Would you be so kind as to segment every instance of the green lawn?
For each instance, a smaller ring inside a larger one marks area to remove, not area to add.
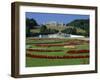
[[[54,66],[67,65],[74,65],[85,64],[89,64],[89,59],[88,58],[84,59],[39,59],[31,58],[27,57],[26,60],[26,67],[35,67],[39,66],[37,67],[44,66]]]
[[[48,40],[50,39],[46,40],[45,39],[35,40],[27,39],[26,42],[26,46],[29,46],[25,48],[27,48],[27,49],[31,48],[32,49],[38,49],[53,50],[63,50],[60,52],[29,52],[32,54],[41,55],[56,56],[68,56],[66,55],[71,56],[77,56],[81,55],[79,56],[83,55],[81,56],[88,55],[90,54],[88,53],[74,54],[68,54],[67,51],[72,50],[79,50],[84,49],[88,50],[89,48],[89,43],[83,42],[82,41],[80,45],[72,45],[76,47],[74,48],[66,48],[63,46],[56,46],[46,47],[36,46],[36,44],[62,44],[67,43],[71,41],[74,42],[78,40],[76,39],[69,39],[55,40]],[[81,59],[83,58],[79,59],[46,59],[36,58],[26,57],[26,67],[34,67],[39,66],[37,67],[42,66],[56,66],[60,65],[58,66],[63,65],[76,65],[85,64],[89,64],[89,58],[87,58]],[[27,53],[27,50],[26,51]]]

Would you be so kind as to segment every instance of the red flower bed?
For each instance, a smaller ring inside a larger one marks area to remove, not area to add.
[[[27,49],[27,51],[39,52],[62,52],[64,50],[50,50],[38,49]]]
[[[63,44],[35,44],[35,46],[43,47],[47,47],[56,46],[62,46],[75,45],[81,45],[78,43],[67,43]]]
[[[64,44],[37,44],[34,46],[45,47],[56,46],[64,46]]]
[[[69,50],[67,53],[73,54],[82,53],[89,53],[89,50]]]
[[[89,58],[89,56],[88,55],[84,56],[53,56],[41,55],[30,54],[26,54],[27,57],[35,58],[39,58],[52,59],[72,59],[85,58]]]

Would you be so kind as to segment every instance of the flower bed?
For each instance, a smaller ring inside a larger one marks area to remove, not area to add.
[[[40,49],[27,49],[27,51],[40,52],[62,52],[64,50],[52,50]]]
[[[89,58],[89,55],[81,56],[51,56],[43,55],[39,55],[31,54],[27,53],[26,56],[28,57],[35,58],[39,58],[52,59],[72,59],[85,58]]]
[[[35,46],[41,47],[45,47],[58,46],[66,46],[70,45],[68,46],[73,45],[81,45],[78,43],[67,43],[63,44],[35,44]]]
[[[89,50],[70,50],[66,52],[70,54],[74,54],[85,53],[89,53]]]

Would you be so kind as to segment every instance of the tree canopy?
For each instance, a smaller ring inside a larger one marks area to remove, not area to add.
[[[33,19],[26,18],[26,27],[29,27],[29,29],[33,29],[37,27],[34,27],[38,25],[35,19],[31,18]]]
[[[40,33],[49,33],[47,34],[57,33],[58,31],[59,30],[47,28],[47,26],[43,25],[42,26],[40,29]]]
[[[85,31],[85,33],[80,32],[80,33],[75,32],[77,33],[75,34],[84,35],[82,36],[87,36],[88,38],[89,34],[89,19],[79,19],[75,20],[67,24],[67,26],[73,26],[75,31],[75,27],[77,29],[78,28]]]

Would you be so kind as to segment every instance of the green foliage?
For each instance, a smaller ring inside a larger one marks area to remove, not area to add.
[[[54,29],[47,29],[47,32],[50,33],[58,33],[58,30]]]
[[[72,29],[72,34],[77,34],[77,29],[75,28]]]
[[[26,18],[26,27],[29,27],[29,29],[34,29],[36,25],[37,26],[38,25],[35,19],[31,18],[33,19]]]
[[[45,25],[41,25],[43,26],[40,28],[40,33],[49,33],[47,34],[52,33],[57,33],[59,31],[55,29],[48,29]]]
[[[76,28],[68,28],[66,29],[65,29],[61,31],[62,33],[71,34],[76,34],[77,30],[76,32]]]
[[[79,20],[75,20],[67,24],[67,26],[72,26],[77,29],[77,28],[81,29],[85,31],[85,33],[80,33],[82,32],[78,33],[75,31],[76,33],[77,34],[82,35],[88,37],[89,35],[89,19],[81,19]],[[76,29],[72,29],[74,30]]]
[[[41,34],[42,33],[46,33],[47,27],[44,25],[43,24],[41,28],[40,29]]]
[[[35,19],[31,18],[33,19],[26,18],[26,37],[30,37],[31,35],[30,29],[34,29],[36,25],[37,26],[38,25]]]
[[[30,30],[27,26],[26,28],[26,37],[29,37],[30,35]]]

